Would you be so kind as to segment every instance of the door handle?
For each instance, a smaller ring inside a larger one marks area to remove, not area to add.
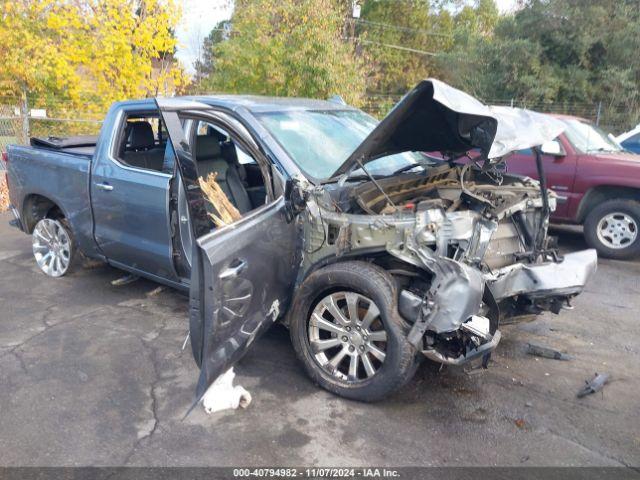
[[[246,267],[246,261],[242,260],[236,260],[237,264],[233,266],[228,267],[221,272],[218,276],[222,280],[234,278],[238,276]]]
[[[96,183],[95,186],[99,189],[106,191],[111,191],[115,188],[113,186],[107,183]]]

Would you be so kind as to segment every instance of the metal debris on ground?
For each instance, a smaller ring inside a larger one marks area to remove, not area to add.
[[[479,366],[468,370],[465,370],[465,373],[470,376],[481,374],[483,374],[486,370],[481,367],[483,366]]]
[[[132,274],[129,274],[114,280],[112,282],[111,280],[111,285],[116,286],[122,286],[130,284],[138,280],[139,280],[140,277]]]
[[[104,261],[93,259],[87,257],[83,257],[82,262],[82,268],[89,270],[103,267],[107,264]]]
[[[545,358],[553,359],[566,361],[571,360],[571,356],[548,347],[538,345],[530,343],[528,343],[527,352],[528,354]]]
[[[595,377],[589,381],[585,381],[585,386],[577,393],[577,397],[581,398],[587,395],[595,393],[603,389],[604,385],[610,380],[610,375],[606,373],[600,374],[596,373]]]
[[[158,287],[146,293],[148,294],[145,294],[149,297],[158,295],[160,293],[165,290],[165,287],[163,286],[158,286]]]

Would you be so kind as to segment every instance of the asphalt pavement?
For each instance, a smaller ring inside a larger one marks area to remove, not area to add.
[[[278,325],[261,338],[236,368],[236,382],[249,390],[254,398],[248,409],[207,415],[201,407],[182,419],[192,401],[198,373],[189,349],[181,350],[187,331],[187,301],[183,295],[143,279],[119,288],[109,283],[123,274],[108,266],[83,267],[60,279],[48,278],[38,270],[31,253],[31,239],[8,225],[9,214],[0,214],[0,466],[234,466],[238,465],[409,466],[609,466],[640,466],[640,263],[602,260],[595,279],[574,303],[575,310],[543,315],[531,323],[503,327],[503,339],[488,370],[473,368],[441,368],[425,361],[410,385],[382,403],[364,404],[341,399],[313,386],[297,362],[286,329]],[[612,379],[601,392],[577,400],[576,393],[597,371],[611,373]],[[564,361],[533,357],[525,352],[529,341],[567,352],[573,359]],[[579,233],[563,231],[560,245],[567,250],[586,248]]]

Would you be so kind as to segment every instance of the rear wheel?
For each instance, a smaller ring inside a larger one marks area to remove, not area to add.
[[[584,223],[584,232],[587,243],[598,251],[599,255],[609,258],[620,259],[626,259],[640,254],[640,203],[632,200],[608,200],[595,207],[587,216]]]
[[[57,219],[45,218],[38,221],[34,228],[32,235],[32,246],[35,259],[38,266],[46,275],[53,277],[60,277],[68,273],[71,268],[75,254],[75,247],[72,234],[67,222],[63,219]]]
[[[323,388],[347,398],[363,401],[375,401],[389,395],[413,378],[420,357],[405,337],[409,328],[397,311],[397,290],[393,278],[381,268],[364,262],[344,262],[326,267],[312,274],[302,285],[294,301],[290,315],[291,336],[294,348],[310,377]]]

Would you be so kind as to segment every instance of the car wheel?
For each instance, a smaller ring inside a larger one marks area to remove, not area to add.
[[[76,250],[71,230],[65,219],[57,219],[45,218],[38,221],[34,228],[32,235],[32,243],[33,253],[38,266],[47,275],[53,277],[60,277],[69,272],[72,266]]]
[[[293,345],[309,376],[320,386],[333,393],[351,399],[369,402],[379,400],[400,388],[413,377],[421,356],[407,340],[406,336],[410,327],[399,314],[397,308],[397,289],[394,279],[381,268],[364,262],[350,261],[327,266],[311,274],[300,287],[289,314],[290,331]]]
[[[584,223],[584,232],[587,243],[598,251],[599,255],[609,258],[620,259],[626,259],[640,254],[640,236],[639,232],[640,222],[640,203],[632,200],[608,200],[595,207],[587,216]]]

